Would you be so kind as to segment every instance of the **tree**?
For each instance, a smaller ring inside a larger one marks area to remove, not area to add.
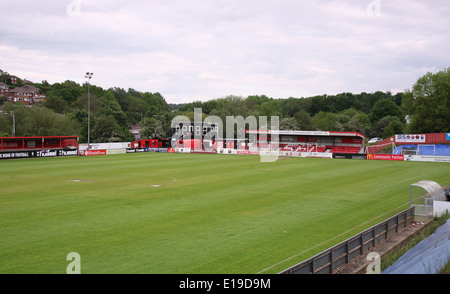
[[[386,136],[390,133],[392,137],[392,131],[394,131],[398,134],[402,134],[404,127],[404,123],[396,116],[385,116],[374,124],[374,127],[372,135],[377,137],[381,137],[386,138],[388,137],[384,137],[385,131],[386,131]],[[387,128],[388,130],[387,132],[386,130]]]
[[[46,102],[44,103],[44,107],[51,109],[56,112],[61,114],[66,112],[67,110],[68,112],[68,103],[62,98],[53,94],[46,97]]]
[[[296,113],[301,110],[302,104],[301,105],[301,101],[302,100],[291,97],[287,99],[280,99],[280,106],[282,110],[282,114],[285,116],[294,117],[295,113]]]
[[[35,86],[39,89],[42,94],[46,94],[47,92],[51,90],[52,87],[51,86],[47,80],[44,80],[40,83],[36,83]]]
[[[368,135],[372,129],[372,125],[367,114],[352,107],[343,111],[339,113],[340,117],[339,116],[339,121],[343,126],[343,131],[350,131],[357,132]]]
[[[126,91],[122,88],[112,88],[108,90],[111,92],[112,92],[122,109],[123,111],[127,111],[129,106],[129,97]]]
[[[11,134],[11,129],[12,123],[11,121],[12,119],[9,114],[3,114],[3,112],[1,116],[0,114],[0,137],[9,137]]]
[[[348,125],[350,126],[351,131],[355,131],[365,135],[371,134],[370,133],[372,129],[372,125],[367,114],[363,112],[361,112],[357,114],[349,121]]]
[[[163,114],[171,111],[170,107],[167,103],[164,98],[161,94],[157,92],[155,93],[146,92],[141,95],[143,100],[149,105],[154,107],[158,110],[158,114]]]
[[[392,99],[388,98],[383,98],[375,103],[369,114],[369,118],[372,123],[373,124],[377,123],[381,119],[386,116],[393,116],[397,117],[402,121],[404,121],[404,117],[403,112],[393,101]]]
[[[143,129],[142,127],[141,134],[143,139],[157,139],[166,138],[166,135],[165,130],[163,124],[163,120],[159,118],[155,117],[150,117],[144,119]]]
[[[60,135],[55,133],[54,132],[54,128],[56,120],[54,113],[50,109],[34,107],[29,109],[27,117],[23,123],[26,125],[28,134],[26,135],[33,136],[41,136]]]
[[[9,73],[0,69],[0,82],[7,84],[9,79],[9,75],[10,77]]]
[[[55,96],[59,96],[61,97],[70,105],[77,100],[78,97],[82,95],[84,91],[82,87],[77,83],[73,81],[66,80],[64,83],[56,83],[52,85],[52,90],[51,90],[46,94],[49,95],[54,94]]]
[[[429,133],[450,132],[450,67],[446,69],[433,74],[429,72],[417,80],[411,90],[407,90],[403,98],[402,104],[410,116],[411,122],[407,131],[414,133]]]
[[[320,112],[332,112],[334,111],[334,107],[330,107],[335,105],[332,105],[330,103],[327,95],[324,95],[320,96],[315,96],[308,99],[311,99],[311,106],[309,110],[310,116],[314,116]]]
[[[79,125],[71,116],[67,116],[55,113],[55,112],[48,108],[42,107],[28,107],[21,105],[14,105],[7,102],[4,107],[4,112],[14,112],[15,118],[15,124],[16,136],[50,136],[73,135],[78,135]]]
[[[297,122],[295,118],[289,117],[285,118],[283,118],[279,123],[279,129],[282,130],[299,130],[299,127]]]
[[[321,111],[313,117],[314,128],[317,130],[324,131],[343,131],[342,126],[339,122],[338,119],[338,115],[330,112],[325,112]]]
[[[92,142],[102,143],[113,142],[121,142],[128,141],[132,140],[132,134],[127,130],[123,130],[114,118],[113,116],[101,115],[96,118],[96,119],[91,132]]]
[[[404,131],[404,126],[401,122],[397,120],[392,120],[384,130],[382,136],[383,140],[384,139],[388,138],[396,134],[402,134]]]
[[[357,100],[356,96],[351,93],[342,93],[337,95],[334,99],[335,109],[339,112],[359,105],[361,103]]]
[[[21,104],[5,103],[3,106],[3,112],[6,113],[14,113],[15,123],[15,132],[16,136],[28,136],[29,134],[27,127],[24,122],[29,114],[29,108]],[[8,132],[11,133],[11,131]]]
[[[270,98],[265,95],[249,95],[245,100],[247,107],[254,109],[257,109],[261,104],[270,100]]]
[[[74,103],[75,108],[88,111],[89,107],[92,114],[94,114],[99,110],[101,106],[101,102],[97,96],[91,93],[89,98],[87,93],[85,93],[78,97]]]
[[[387,98],[389,98],[387,94],[380,91],[378,91],[374,93],[370,93],[362,92],[361,94],[357,95],[358,97],[360,107],[357,109],[364,112],[368,114],[377,102],[382,99]]]
[[[258,112],[259,116],[263,116],[267,117],[268,121],[270,120],[270,117],[275,116],[281,117],[281,108],[277,100],[270,100],[265,102],[264,102],[260,105],[259,110]]]
[[[313,124],[313,120],[309,114],[309,113],[304,110],[300,110],[294,114],[294,117],[297,122],[297,124],[299,128],[299,130],[314,130]]]

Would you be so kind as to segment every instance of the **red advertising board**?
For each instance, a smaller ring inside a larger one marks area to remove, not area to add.
[[[386,154],[367,154],[367,159],[370,160],[389,160],[400,161],[404,161],[404,155]]]
[[[85,150],[83,153],[84,156],[90,156],[101,155],[105,155],[107,154],[106,150]]]

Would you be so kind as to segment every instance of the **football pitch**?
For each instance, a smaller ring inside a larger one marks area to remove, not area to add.
[[[260,162],[260,156],[193,154],[136,153],[130,154],[84,157],[46,158],[7,160],[0,161],[0,273],[47,273],[64,274],[70,262],[66,257],[71,251],[80,254],[81,273],[216,274],[268,274],[280,272],[368,228],[409,207],[409,185],[421,180],[433,180],[443,186],[449,184],[450,164],[443,163],[301,158],[288,158],[269,163]]]

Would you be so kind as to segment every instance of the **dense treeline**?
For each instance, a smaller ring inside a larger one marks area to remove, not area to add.
[[[133,141],[134,137],[130,131],[130,126],[142,123],[143,127],[143,134],[147,137],[165,137],[170,131],[170,124],[172,113],[169,106],[161,94],[147,92],[143,93],[133,89],[111,88],[106,90],[91,84],[90,89],[91,131],[90,136],[91,142],[120,142]],[[81,85],[73,81],[51,84],[44,81],[33,85],[39,88],[42,94],[46,95],[46,101],[40,106],[29,107],[19,104],[3,103],[2,107],[3,113],[0,117],[0,136],[10,136],[12,125],[12,113],[14,113],[16,136],[31,136],[76,135],[80,136],[80,142],[87,142],[88,106],[88,83]]]
[[[226,122],[226,117],[240,115],[244,117],[253,116],[278,116],[280,123],[279,127],[283,130],[311,130],[334,131],[357,131],[368,137],[379,137],[386,138],[395,134],[408,133],[415,133],[450,132],[450,68],[434,73],[428,73],[422,77],[413,85],[412,89],[394,95],[390,92],[360,93],[361,94],[343,93],[335,95],[323,95],[311,97],[280,99],[263,96],[250,96],[246,97],[234,96],[210,100],[205,102],[197,101],[187,104],[175,106],[178,112],[193,120],[193,108],[201,108],[204,115],[212,115],[220,117],[222,122]]]
[[[317,130],[340,131],[356,131],[369,136],[389,136],[397,132],[402,132],[406,125],[405,116],[401,106],[403,97],[403,92],[393,95],[389,92],[376,92],[359,94],[345,93],[331,96],[326,95],[303,98],[276,99],[265,96],[250,96],[246,98],[233,96],[211,100],[204,102],[198,101],[180,106],[177,111],[190,118],[193,117],[193,108],[202,108],[203,114],[218,116],[224,123],[227,116],[235,116],[240,115],[244,117],[253,116],[257,117],[262,116],[270,117],[279,116],[280,130]]]
[[[194,121],[194,108],[201,108],[204,116],[214,115],[220,118],[225,124],[227,116],[254,116],[279,117],[280,129],[289,130],[357,131],[369,137],[388,137],[395,134],[404,133],[450,132],[450,73],[448,68],[437,73],[428,73],[417,81],[410,90],[395,95],[390,92],[359,93],[361,94],[345,93],[308,97],[280,99],[259,95],[245,97],[237,96],[230,96],[185,104],[168,104],[160,93],[140,92],[133,89],[111,88],[106,90],[91,84],[91,142],[105,142],[132,141],[133,137],[129,130],[131,125],[140,124],[142,128],[141,134],[143,138],[162,138],[171,136],[171,120],[178,115],[185,116]],[[47,97],[47,101],[40,107],[28,107],[3,103],[3,113],[15,113],[16,127],[16,136],[47,135],[79,135],[81,142],[87,142],[87,100],[88,85],[69,81],[51,84],[45,81],[35,84]],[[12,122],[11,115],[0,115],[0,136],[8,136],[11,132]]]

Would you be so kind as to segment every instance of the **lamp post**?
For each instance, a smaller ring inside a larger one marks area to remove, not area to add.
[[[87,149],[90,150],[90,79],[92,78],[93,74],[94,73],[86,72],[85,78],[87,79],[88,89],[88,145]]]

